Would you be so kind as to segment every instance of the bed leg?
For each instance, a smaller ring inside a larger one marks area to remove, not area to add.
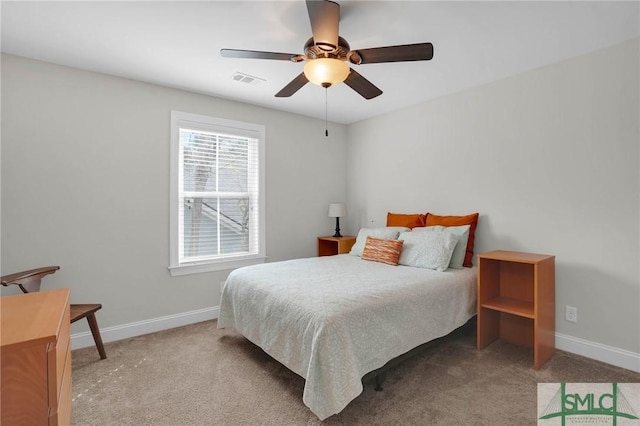
[[[382,384],[384,381],[386,377],[386,373],[381,373],[375,376],[375,386],[374,390],[377,391],[382,391],[383,389]]]
[[[477,329],[477,316],[473,316],[463,327],[464,329],[464,333],[467,337],[475,333]]]

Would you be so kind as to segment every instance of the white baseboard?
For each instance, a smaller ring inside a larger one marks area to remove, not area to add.
[[[625,350],[601,344],[559,333],[555,334],[556,349],[562,350],[593,359],[640,373],[640,354]]]
[[[186,325],[218,318],[220,308],[216,306],[197,310],[141,321],[110,327],[100,329],[102,339],[104,343],[120,340]],[[96,345],[90,331],[71,334],[71,344],[72,350]]]
[[[110,342],[200,322],[219,318],[219,306],[198,310],[116,326],[100,329],[103,342]],[[556,348],[640,373],[640,354],[566,335],[556,332]],[[93,336],[87,331],[71,335],[71,341],[72,349],[94,346]]]

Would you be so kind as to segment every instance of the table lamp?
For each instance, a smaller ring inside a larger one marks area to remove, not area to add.
[[[336,225],[334,237],[343,237],[340,233],[339,218],[346,216],[346,208],[345,204],[341,203],[331,203],[329,206],[328,217],[336,217]]]

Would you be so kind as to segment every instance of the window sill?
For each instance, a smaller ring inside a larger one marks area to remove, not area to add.
[[[175,266],[171,266],[168,268],[172,276],[180,276],[201,273],[217,271],[237,269],[238,268],[263,263],[267,260],[266,256],[259,256],[245,259],[238,259],[210,262],[204,262]]]

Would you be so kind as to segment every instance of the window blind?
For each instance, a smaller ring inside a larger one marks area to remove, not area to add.
[[[257,254],[259,249],[257,236],[258,212],[256,205],[258,200],[257,139],[238,135],[215,133],[180,127],[179,132],[180,145],[179,176],[179,255],[179,263],[199,261],[235,255],[246,255]]]

